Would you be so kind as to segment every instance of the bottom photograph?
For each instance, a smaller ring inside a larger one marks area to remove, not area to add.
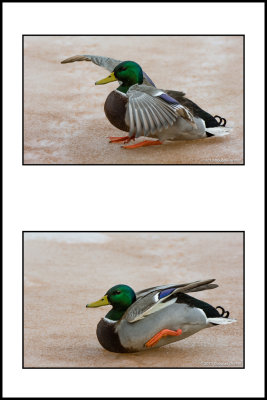
[[[22,235],[23,245],[23,256],[22,271],[23,287],[22,312],[23,368],[244,368],[244,265],[245,233],[241,231],[148,232],[96,232],[24,231]]]

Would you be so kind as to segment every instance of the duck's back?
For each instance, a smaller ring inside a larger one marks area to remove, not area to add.
[[[177,91],[169,90],[165,90],[165,92],[176,100],[185,107],[188,108],[191,113],[196,117],[202,118],[205,122],[205,123],[206,128],[216,127],[220,125],[219,124],[217,120],[210,114],[202,109],[195,103],[186,97],[185,98],[185,93]]]

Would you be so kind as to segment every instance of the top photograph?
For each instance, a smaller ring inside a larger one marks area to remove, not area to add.
[[[244,35],[70,35],[22,35],[23,52],[22,63],[23,117],[22,131],[23,139],[22,165],[244,165]]]

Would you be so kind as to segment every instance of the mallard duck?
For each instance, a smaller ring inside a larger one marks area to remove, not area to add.
[[[166,140],[181,140],[205,138],[212,136],[223,136],[230,133],[229,128],[225,127],[226,123],[225,119],[218,116],[212,116],[190,100],[185,97],[185,93],[172,90],[164,90],[156,88],[154,83],[142,69],[140,65],[132,61],[121,61],[105,57],[89,55],[77,55],[64,60],[62,64],[78,61],[91,61],[97,65],[105,68],[112,73],[106,78],[95,82],[96,85],[100,85],[115,81],[119,81],[120,86],[115,90],[110,93],[105,102],[104,109],[106,116],[113,126],[121,130],[128,132],[128,136],[118,137],[110,137],[110,142],[122,142],[127,143],[132,140],[141,136],[155,138],[158,140],[147,140],[131,145],[123,146],[124,148],[131,149],[139,147],[162,144]]]
[[[100,300],[86,305],[87,308],[98,307],[108,305],[114,306],[100,321],[97,326],[97,337],[101,345],[107,350],[112,352],[123,353],[136,352],[158,347],[186,338],[205,328],[232,323],[237,321],[229,318],[229,312],[220,307],[215,308],[209,304],[190,296],[186,293],[199,291],[216,288],[219,285],[211,283],[216,279],[211,279],[176,285],[168,285],[152,287],[135,293],[133,289],[127,285],[121,284],[115,286],[108,290]],[[217,310],[220,309],[221,313]]]

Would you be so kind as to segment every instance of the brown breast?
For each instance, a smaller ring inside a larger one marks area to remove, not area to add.
[[[115,326],[114,324],[110,324],[102,318],[99,322],[97,326],[97,332],[96,330],[98,340],[101,345],[107,350],[113,352],[120,353],[124,353],[129,351],[123,347],[121,343],[118,335],[115,331]]]
[[[126,107],[128,100],[128,98],[122,94],[121,96],[117,91],[112,91],[109,95],[106,100],[104,107],[104,109],[106,116],[112,125],[113,125],[117,128],[124,131],[129,131],[129,127],[126,125],[125,121]]]

